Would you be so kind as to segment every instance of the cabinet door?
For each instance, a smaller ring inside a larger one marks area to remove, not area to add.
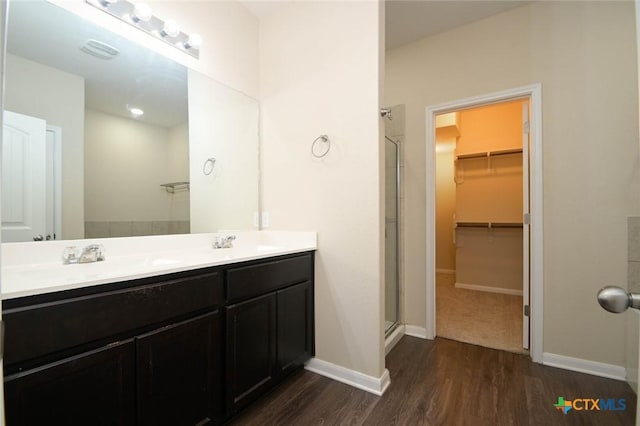
[[[274,292],[266,295],[233,305],[227,307],[226,321],[227,337],[227,389],[227,407],[229,414],[247,404],[261,394],[272,385],[276,370],[276,296]]]
[[[221,311],[217,311],[162,328],[136,338],[136,352],[138,407],[138,425],[185,425],[206,424],[222,417],[221,379],[222,375],[221,350],[223,343],[221,333]]]
[[[72,425],[135,425],[134,343],[130,340],[68,358],[24,372],[5,377],[6,420],[8,425],[44,425],[49,424]]]
[[[310,281],[277,291],[277,359],[280,372],[287,373],[304,364],[313,354],[313,335],[313,323],[314,319],[313,306],[313,288]]]

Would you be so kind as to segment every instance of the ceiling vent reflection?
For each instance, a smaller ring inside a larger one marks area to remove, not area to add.
[[[106,43],[94,39],[90,39],[79,49],[85,53],[103,60],[109,60],[114,58],[119,54],[119,50],[116,48]]]

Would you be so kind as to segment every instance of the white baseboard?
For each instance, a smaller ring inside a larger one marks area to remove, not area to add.
[[[438,273],[454,275],[456,274],[456,270],[446,269],[444,269],[436,268],[436,273]]]
[[[397,344],[404,335],[405,333],[405,326],[400,324],[396,327],[393,331],[385,340],[385,355],[387,355]]]
[[[412,325],[405,325],[405,329],[404,334],[407,335],[424,339],[427,339],[427,333],[426,328]]]
[[[542,362],[545,365],[564,369],[593,375],[618,380],[624,381],[626,377],[625,369],[624,367],[587,360],[549,353],[543,353]]]
[[[357,388],[374,394],[380,396],[384,394],[391,382],[389,372],[386,368],[380,378],[371,376],[325,361],[315,358],[311,358],[305,365],[305,369],[321,375]]]
[[[460,283],[456,282],[455,284],[455,288],[459,288],[471,290],[488,292],[504,294],[522,296],[523,292],[522,290],[510,289],[505,289],[503,288],[486,286],[471,284]]]

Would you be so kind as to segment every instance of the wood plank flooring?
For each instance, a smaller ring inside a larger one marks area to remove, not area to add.
[[[636,396],[629,386],[623,382],[563,370],[532,363],[526,356],[477,346],[440,338],[431,341],[405,336],[387,357],[387,367],[390,371],[392,384],[384,395],[379,397],[307,371],[302,371],[245,410],[229,423],[235,425],[499,425],[634,425]],[[566,415],[554,408],[559,396],[569,401],[580,398],[607,399],[626,399],[627,410],[619,411],[584,411],[570,410]]]

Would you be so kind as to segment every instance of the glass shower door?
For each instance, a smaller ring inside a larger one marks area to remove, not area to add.
[[[385,334],[389,334],[394,329],[398,322],[399,308],[399,282],[398,253],[399,245],[398,241],[399,229],[398,225],[399,183],[399,145],[394,141],[388,137],[385,138],[385,178],[386,190],[385,203],[386,207],[385,220]]]

